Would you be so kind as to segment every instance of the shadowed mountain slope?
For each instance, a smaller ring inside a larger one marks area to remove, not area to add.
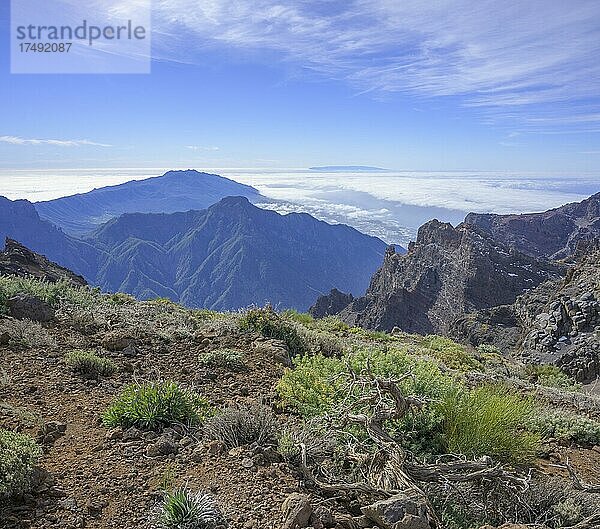
[[[282,215],[255,207],[245,197],[227,197],[206,210],[169,214],[127,214],[109,222],[96,231],[88,240],[103,252],[104,257],[95,282],[104,289],[127,291],[141,298],[167,296],[190,306],[220,309],[235,309],[254,303],[270,302],[277,305],[305,310],[318,295],[335,287],[359,294],[367,287],[370,275],[375,271],[383,255],[385,244],[379,239],[365,235],[345,225],[330,225],[305,214]]]

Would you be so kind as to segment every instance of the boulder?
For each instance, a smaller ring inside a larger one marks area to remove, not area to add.
[[[103,338],[102,341],[102,346],[110,351],[122,351],[129,350],[135,347],[135,339],[130,335],[125,332],[118,330],[108,332]]]
[[[431,524],[429,519],[427,505],[424,499],[407,495],[402,493],[361,508],[362,511],[365,516],[383,529],[432,529],[433,525]]]
[[[38,297],[30,294],[22,293],[9,298],[6,303],[9,315],[17,319],[27,319],[39,322],[48,322],[53,320],[55,316],[54,309],[46,302]]]
[[[298,529],[308,527],[313,511],[312,507],[310,504],[308,496],[298,493],[291,493],[285,500],[282,505],[282,511],[284,515],[284,522],[281,529]]]

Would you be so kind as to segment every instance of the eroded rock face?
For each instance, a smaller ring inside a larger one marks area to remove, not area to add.
[[[600,192],[581,202],[568,204],[542,213],[515,215],[477,214],[471,213],[465,218],[465,222],[479,227],[500,242],[531,256],[558,259],[566,257],[574,253],[579,241],[592,239],[600,236]]]
[[[422,226],[418,232],[417,241],[410,244],[407,255],[397,255],[391,247],[387,250],[382,267],[376,272],[364,297],[358,298],[340,312],[340,317],[349,324],[375,329],[390,331],[396,326],[407,332],[446,334],[455,320],[470,312],[500,305],[512,304],[519,295],[547,280],[560,277],[565,269],[561,265],[522,254],[495,242],[488,234],[470,225],[462,224],[455,228],[449,224],[433,220]]]
[[[354,300],[354,296],[352,294],[348,294],[341,292],[334,287],[329,294],[319,297],[313,306],[309,308],[308,313],[315,318],[322,318],[328,316],[335,315],[342,311],[346,307]]]
[[[565,278],[546,282],[518,297],[514,304],[475,312],[461,317],[453,323],[450,333],[454,338],[476,345],[487,343],[498,346],[503,352],[517,352],[526,362],[555,364],[580,382],[590,382],[600,375],[600,240],[580,243],[573,257],[567,262],[569,266]]]
[[[82,286],[87,284],[84,278],[32,251],[27,248],[18,242],[9,238],[6,238],[4,251],[0,253],[0,275],[13,275],[25,277],[33,277],[54,283],[60,280],[66,280],[77,286]]]

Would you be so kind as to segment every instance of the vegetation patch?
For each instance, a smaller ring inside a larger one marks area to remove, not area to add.
[[[165,382],[154,382],[142,384],[132,384],[126,387],[120,395],[109,407],[104,413],[102,418],[105,425],[111,427],[121,426],[126,428],[132,426],[143,428],[154,429],[163,426],[178,423],[193,425],[203,422],[211,413],[211,408],[207,400],[192,391],[184,389],[174,382],[169,381]]]
[[[0,497],[5,496],[18,496],[29,490],[33,469],[42,453],[41,449],[33,439],[27,435],[3,429],[0,429]]]
[[[70,368],[75,372],[89,378],[97,378],[101,376],[109,376],[117,370],[117,365],[110,359],[96,355],[95,352],[83,350],[73,350],[65,355],[65,359]]]
[[[593,447],[600,444],[600,422],[589,418],[564,411],[559,411],[549,410],[536,416],[532,422],[532,430],[536,431],[546,439],[553,439],[565,445],[575,444],[581,446]]]
[[[7,309],[6,305],[6,301],[17,294],[26,293],[37,297],[50,304],[52,307],[57,308],[64,304],[70,304],[82,306],[89,306],[94,304],[100,296],[99,291],[85,287],[78,287],[74,286],[68,280],[63,279],[53,283],[48,281],[25,277],[7,276],[2,276],[0,279],[0,313],[5,313]]]
[[[218,349],[201,353],[198,358],[198,363],[202,366],[219,367],[223,367],[235,370],[239,370],[245,368],[244,358],[246,353],[237,349],[226,348],[222,349]]]
[[[469,354],[464,346],[455,342],[448,338],[435,335],[428,335],[423,340],[421,345],[425,353],[432,357],[437,359],[444,363],[447,367],[464,371],[480,369],[483,366],[473,356]]]
[[[524,367],[525,374],[530,381],[547,387],[551,387],[571,391],[576,391],[581,388],[581,384],[578,383],[572,378],[555,366],[547,364],[541,365],[529,364]]]
[[[442,412],[444,419],[444,435],[448,451],[472,457],[487,455],[503,460],[518,462],[530,460],[535,454],[540,444],[540,437],[524,428],[530,423],[534,413],[534,407],[532,399],[526,399],[500,385],[485,385],[469,391],[459,392],[450,397],[443,403]]]
[[[204,426],[204,431],[209,438],[219,440],[229,448],[248,445],[255,443],[260,446],[275,440],[278,424],[270,408],[258,405],[256,406],[241,406],[227,409],[209,419]]]
[[[305,344],[301,337],[295,324],[282,318],[272,307],[268,306],[262,308],[251,308],[243,315],[240,324],[240,328],[246,331],[257,332],[268,338],[278,339],[285,342],[292,356],[301,355],[306,349]]]
[[[226,522],[214,499],[211,495],[200,492],[193,492],[186,488],[182,488],[171,492],[166,492],[158,512],[158,527],[161,529],[214,529],[220,526],[227,526]]]

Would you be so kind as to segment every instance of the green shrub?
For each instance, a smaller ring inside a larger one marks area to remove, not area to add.
[[[525,366],[525,375],[533,382],[548,387],[552,387],[571,391],[575,391],[581,388],[581,384],[578,383],[572,378],[558,368],[558,367],[548,364],[535,365],[537,364],[529,364]]]
[[[0,497],[5,496],[17,496],[29,490],[33,469],[42,453],[41,449],[37,444],[30,436],[14,432],[8,430],[0,429]]]
[[[319,330],[326,332],[339,334],[340,333],[347,333],[352,328],[348,325],[335,316],[327,316],[325,317],[314,321],[314,327]]]
[[[246,311],[240,322],[240,329],[247,331],[257,332],[268,338],[278,339],[285,342],[292,356],[299,355],[305,351],[305,345],[299,334],[296,324],[285,320],[269,306],[262,308],[252,308]]]
[[[143,428],[156,428],[163,425],[178,423],[193,425],[203,422],[212,412],[207,400],[193,392],[182,388],[175,382],[168,381],[140,384],[132,384],[126,387],[120,395],[103,414],[103,420],[106,426],[113,427],[119,426],[126,427],[135,426]]]
[[[296,310],[292,309],[287,309],[281,313],[282,318],[291,321],[307,326],[309,326],[313,324],[315,320],[310,314],[306,313],[301,313]]]
[[[443,373],[437,363],[413,356],[401,349],[395,348],[368,349],[364,348],[337,358],[326,358],[321,355],[303,357],[297,361],[294,369],[286,371],[278,384],[277,389],[283,405],[293,408],[306,418],[320,417],[326,413],[335,414],[342,404],[346,405],[365,396],[357,392],[351,396],[347,394],[344,385],[348,366],[356,373],[360,372],[368,365],[374,375],[385,378],[399,378],[408,373],[413,374],[399,384],[404,395],[416,395],[432,402],[420,412],[408,414],[405,418],[388,426],[406,448],[422,455],[437,453],[442,447],[441,435],[443,418],[439,410],[439,403],[463,385],[456,379]]]
[[[55,308],[57,308],[63,304],[68,304],[82,306],[90,306],[97,302],[100,296],[98,291],[85,287],[75,287],[67,280],[60,280],[54,283],[41,279],[30,278],[11,276],[2,276],[0,279],[0,313],[6,312],[6,301],[13,296],[20,293],[25,293],[33,295],[45,301]]]
[[[476,347],[478,353],[482,355],[501,355],[501,351],[495,346],[490,344],[481,344]]]
[[[93,351],[77,350],[73,350],[65,355],[65,359],[68,365],[72,368],[74,372],[78,373],[90,378],[97,378],[100,376],[109,376],[117,370],[116,364],[110,359],[98,356]]]
[[[504,387],[496,385],[486,385],[469,391],[457,392],[442,403],[442,411],[444,418],[444,432],[447,449],[450,453],[457,453],[472,457],[487,455],[496,457],[503,460],[518,462],[526,461],[532,458],[539,447],[539,436],[524,429],[533,416],[534,408],[532,400],[524,398]]]
[[[219,440],[229,448],[254,444],[262,445],[275,439],[277,428],[277,422],[270,408],[263,406],[241,406],[227,409],[209,419],[204,426],[205,433],[209,438]]]
[[[449,368],[465,371],[473,370],[481,368],[481,364],[472,356],[468,353],[466,349],[463,345],[459,344],[448,338],[435,335],[428,335],[423,340],[421,344],[424,353],[434,358],[439,360]]]
[[[211,495],[199,492],[194,493],[187,489],[179,489],[172,492],[166,492],[158,513],[158,526],[162,529],[214,529],[219,526],[226,526],[227,524],[214,499]]]
[[[304,354],[322,354],[325,356],[337,356],[341,354],[346,347],[345,341],[341,338],[331,334],[322,332],[316,330],[300,327],[297,332],[303,343]]]
[[[245,352],[235,349],[225,348],[204,352],[199,355],[198,361],[201,366],[224,367],[231,369],[242,369],[245,367],[244,360]]]
[[[574,444],[582,446],[594,446],[600,444],[600,422],[589,418],[564,411],[559,411],[549,410],[538,415],[531,421],[531,429],[541,435],[546,439],[554,439],[563,444]]]
[[[304,417],[313,417],[321,415],[329,410],[340,397],[338,393],[338,385],[333,378],[344,372],[344,364],[340,359],[332,358],[327,358],[321,355],[303,357],[295,363],[295,368],[284,373],[277,386],[277,390],[283,405],[298,410]]]
[[[137,301],[136,298],[128,294],[120,292],[110,294],[106,295],[105,299],[109,302],[117,305],[121,305],[134,303]]]

